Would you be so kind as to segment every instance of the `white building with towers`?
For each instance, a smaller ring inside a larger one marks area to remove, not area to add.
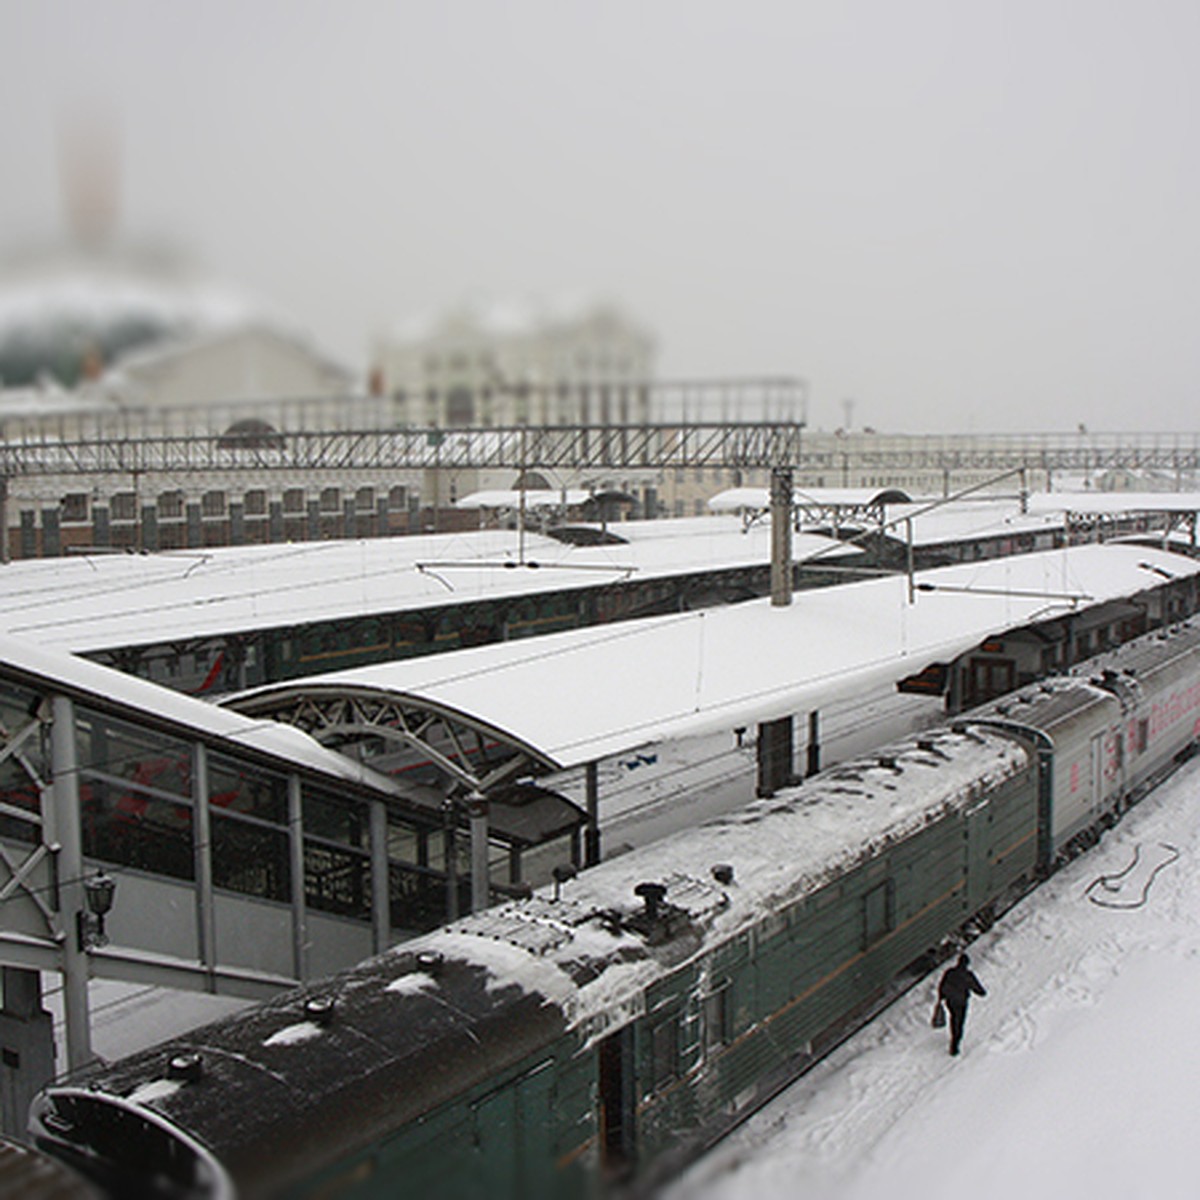
[[[599,302],[486,304],[477,302],[464,303],[439,316],[411,321],[377,338],[372,354],[371,385],[376,394],[392,396],[402,423],[436,427],[479,427],[520,425],[639,425],[652,420],[647,384],[654,375],[656,342],[649,330],[613,304]]]

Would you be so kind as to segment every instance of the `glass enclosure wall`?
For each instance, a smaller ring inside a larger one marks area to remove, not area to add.
[[[191,882],[200,880],[203,855],[209,858],[214,889],[287,904],[293,900],[293,864],[303,864],[303,902],[313,910],[368,922],[372,915],[371,806],[384,798],[289,774],[285,763],[275,767],[225,748],[203,750],[206,771],[199,772],[200,742],[80,702],[74,706],[83,853],[89,860]],[[51,780],[49,698],[42,691],[0,674],[0,839],[35,844],[42,839],[42,792]],[[447,919],[448,888],[441,815],[402,810],[390,802],[380,829],[386,851],[391,928],[415,932],[433,927]],[[208,822],[197,822],[198,803],[206,803]],[[290,788],[299,796],[298,815],[289,807]],[[207,778],[207,797],[196,795],[200,778]],[[200,831],[206,823],[209,837],[204,845]],[[458,871],[467,876],[460,856]]]

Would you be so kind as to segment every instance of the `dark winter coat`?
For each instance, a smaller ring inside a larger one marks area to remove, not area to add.
[[[966,1009],[971,992],[981,996],[986,995],[986,991],[978,979],[970,969],[965,955],[961,956],[958,962],[944,973],[939,985],[939,997],[951,1008]]]

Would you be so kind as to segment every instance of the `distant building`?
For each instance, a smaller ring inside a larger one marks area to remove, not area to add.
[[[197,407],[257,400],[344,395],[356,387],[353,372],[316,351],[306,340],[262,323],[252,323],[225,328],[190,339],[165,340],[145,349],[134,351],[117,360],[106,378],[108,392],[117,394],[124,404],[137,407]]]
[[[655,340],[649,331],[612,305],[598,303],[570,308],[465,305],[435,319],[414,322],[376,340],[370,384],[374,393],[393,397],[401,422],[417,426],[458,427],[589,424],[643,424],[654,419],[649,410],[648,384],[654,374]]]

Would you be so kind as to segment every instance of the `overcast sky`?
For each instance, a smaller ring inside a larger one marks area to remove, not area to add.
[[[0,243],[31,244],[65,229],[58,154],[65,113],[111,112],[120,130],[121,236],[183,241],[205,269],[289,315],[323,347],[361,369],[377,330],[477,294],[505,298],[579,293],[615,300],[657,334],[663,376],[796,374],[811,382],[810,423],[835,428],[852,398],[855,422],[885,430],[1198,429],[1200,286],[1200,5],[1194,0],[478,0],[337,1],[1,0]]]

